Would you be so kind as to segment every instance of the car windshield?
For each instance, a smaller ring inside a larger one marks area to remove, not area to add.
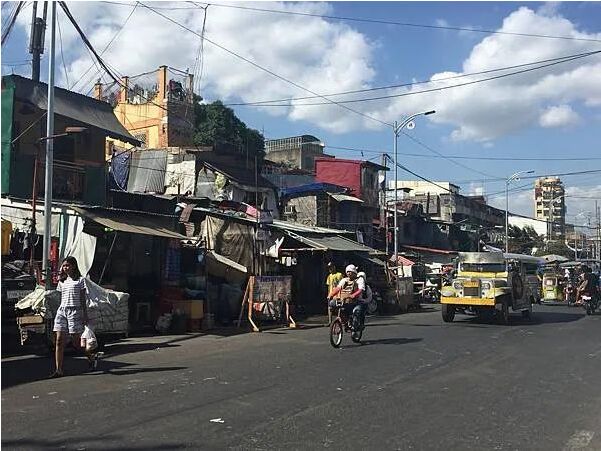
[[[466,272],[492,272],[496,273],[501,272],[505,272],[506,268],[504,263],[467,263],[463,262],[465,263],[461,263],[461,271]]]

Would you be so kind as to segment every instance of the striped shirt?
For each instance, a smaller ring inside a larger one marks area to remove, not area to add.
[[[61,294],[61,307],[73,307],[82,308],[81,291],[86,289],[85,278],[80,278],[74,281],[71,277],[67,277],[67,279],[58,283],[57,289]]]

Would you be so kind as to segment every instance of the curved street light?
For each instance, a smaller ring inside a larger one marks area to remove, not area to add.
[[[398,137],[404,128],[413,129],[416,124],[412,121],[417,117],[430,115],[435,113],[435,110],[431,110],[413,114],[404,119],[400,124],[396,120],[393,125],[394,141],[394,161],[395,169],[394,176],[395,180],[394,201],[395,202],[394,209],[394,258],[396,271],[395,286],[395,296],[398,301],[399,289],[398,264],[398,165],[398,152],[397,145]]]
[[[400,134],[405,127],[413,129],[415,125],[413,121],[416,117],[430,115],[435,113],[435,110],[430,110],[428,111],[420,112],[409,116],[400,123],[399,124],[396,120],[393,125],[394,141],[394,161],[395,169],[394,176],[395,180],[394,201],[395,205],[394,210],[394,257],[395,265],[398,266],[398,217],[397,213],[398,195],[398,164],[397,141]],[[398,276],[396,286],[398,294]]]
[[[509,206],[508,199],[508,189],[509,185],[512,181],[516,181],[520,180],[520,176],[524,174],[530,174],[534,173],[534,170],[530,170],[526,171],[520,171],[513,174],[506,179],[506,198],[505,221],[505,253],[508,253],[509,249],[508,248],[508,227],[509,223],[508,218],[508,210]]]

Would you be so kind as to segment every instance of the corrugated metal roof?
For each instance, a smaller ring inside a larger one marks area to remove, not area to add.
[[[354,196],[347,195],[343,194],[330,194],[330,196],[334,199],[339,202],[348,201],[362,203],[364,203],[364,201]]]
[[[117,231],[129,233],[148,235],[166,238],[177,239],[190,239],[172,230],[175,217],[161,216],[157,215],[145,214],[100,208],[92,208],[72,207],[72,209],[87,219]]]
[[[278,220],[274,219],[271,225],[275,228],[293,231],[303,233],[329,234],[340,235],[350,234],[355,235],[355,232],[345,230],[320,227],[316,227],[304,225],[297,223],[286,221]]]
[[[54,88],[54,110],[56,114],[99,129],[103,131],[109,136],[134,145],[140,145],[140,141],[133,137],[118,120],[110,104],[78,93],[57,87]],[[43,111],[47,111],[47,95],[48,87],[46,83],[38,82],[16,75],[2,76],[3,81],[9,79],[13,81],[15,86],[15,95],[17,99],[27,101]]]

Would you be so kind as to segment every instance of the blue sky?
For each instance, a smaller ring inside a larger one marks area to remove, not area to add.
[[[601,50],[601,2],[535,3],[503,2],[430,2],[224,3],[230,5],[319,15],[381,20],[409,24],[500,31],[494,34],[273,13],[211,5],[207,10],[206,38],[315,93],[324,94],[444,78]],[[601,56],[596,55],[497,80],[425,94],[415,94],[376,101],[354,103],[346,105],[374,119],[369,119],[335,105],[270,107],[233,106],[237,114],[252,128],[263,130],[268,138],[312,133],[325,143],[327,152],[338,156],[378,160],[380,151],[392,152],[393,134],[389,126],[381,125],[425,109],[436,109],[438,114],[417,120],[415,129],[407,132],[431,149],[427,149],[404,136],[399,137],[399,162],[428,179],[459,183],[464,194],[487,193],[491,204],[504,207],[504,181],[494,180],[522,170],[535,170],[538,175],[601,169]],[[72,2],[69,7],[95,47],[101,50],[119,33],[103,57],[119,74],[132,75],[151,70],[162,64],[201,73],[196,59],[200,38],[143,7],[124,0],[119,4]],[[262,71],[205,41],[201,94],[209,101],[220,99],[226,103],[244,103],[309,95],[306,91]],[[601,173],[562,177],[567,188],[568,216],[593,210],[595,199],[601,204]],[[2,49],[2,73],[29,73],[29,66],[10,67],[4,64],[26,60],[30,9],[23,11],[7,44]],[[91,58],[59,10],[65,65],[71,84],[90,66]],[[145,3],[200,34],[205,10],[186,2],[149,2]],[[340,100],[413,93],[420,90],[477,80],[508,71],[330,98]],[[532,216],[532,191],[513,191],[510,210]],[[447,156],[540,159],[536,161],[502,161],[440,158],[434,151]],[[67,86],[60,54],[57,58],[57,84]],[[572,38],[557,39],[515,35],[503,33],[541,34]],[[74,88],[85,93],[91,88],[91,81]],[[592,160],[553,161],[549,158],[588,158]],[[3,22],[12,5],[3,2]],[[586,220],[585,212],[575,219],[578,224]],[[366,149],[363,153],[335,147]],[[118,31],[132,10],[127,26]],[[325,102],[319,98],[299,102]]]

